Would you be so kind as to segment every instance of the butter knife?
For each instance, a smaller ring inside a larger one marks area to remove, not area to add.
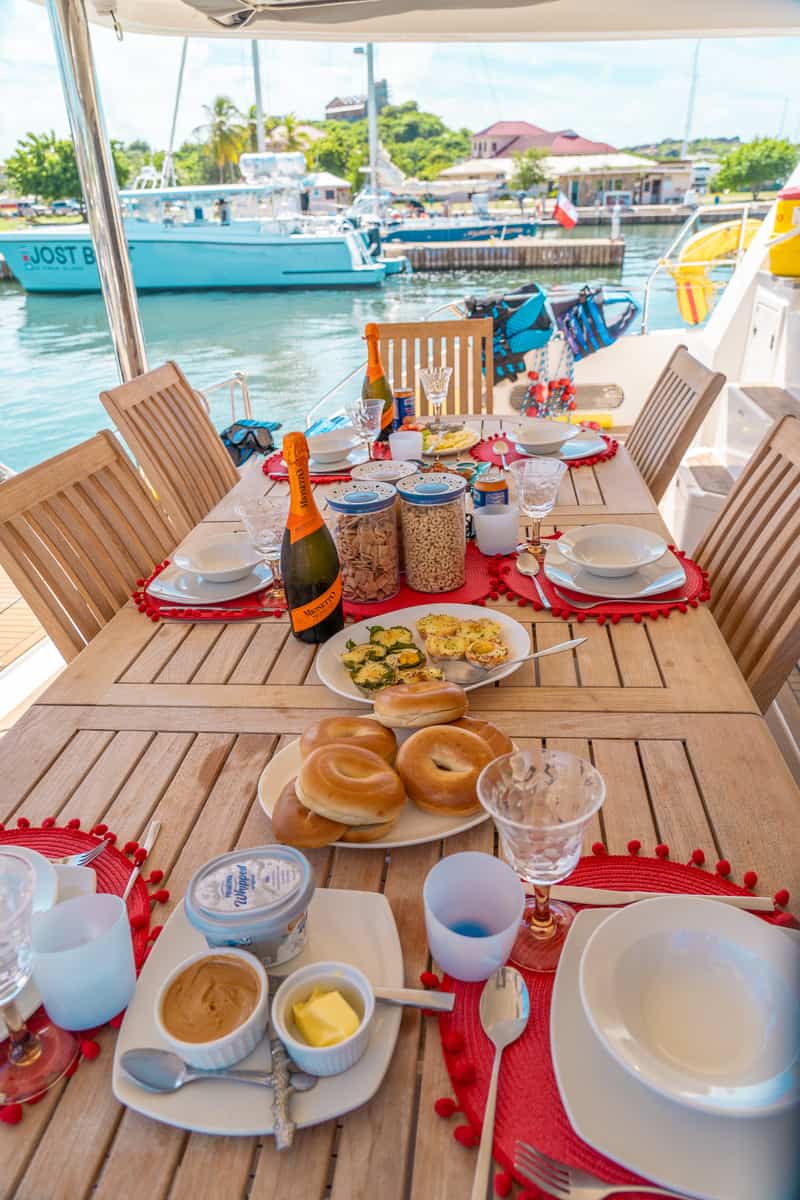
[[[551,895],[553,899],[574,903],[604,906],[616,906],[665,896],[684,895],[694,898],[715,900],[743,910],[773,912],[775,907],[773,899],[767,896],[749,896],[695,893],[665,893],[654,891],[629,891],[565,885],[554,885],[551,889]],[[533,888],[526,885],[525,889],[528,894],[533,895]]]
[[[161,826],[159,820],[152,820],[146,832],[142,846],[149,855],[160,831]],[[141,870],[141,864],[137,864],[132,871],[122,896],[123,902],[126,902],[128,897]]]

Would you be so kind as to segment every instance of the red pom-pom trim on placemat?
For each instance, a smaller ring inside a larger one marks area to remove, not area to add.
[[[434,1109],[438,1116],[446,1119],[460,1111],[455,1101],[449,1097],[441,1097],[434,1102]]]

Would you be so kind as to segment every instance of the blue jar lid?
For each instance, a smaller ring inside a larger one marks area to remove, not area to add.
[[[467,485],[463,477],[453,472],[432,472],[418,473],[397,482],[396,489],[403,499],[409,503],[421,505],[434,505],[450,502],[464,494]]]
[[[390,484],[378,481],[355,481],[338,485],[327,494],[327,501],[331,508],[340,513],[359,514],[378,512],[391,506],[396,498],[396,488]]]

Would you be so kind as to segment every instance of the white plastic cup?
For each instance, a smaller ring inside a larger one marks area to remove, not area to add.
[[[521,881],[509,865],[487,854],[476,852],[464,852],[445,857],[428,873],[422,890],[428,943],[433,957],[440,968],[453,978],[469,982],[484,980],[507,961],[518,933],[525,905],[525,893]],[[457,931],[457,927],[470,928],[486,931],[474,937]]]
[[[119,896],[104,893],[77,897],[57,905],[48,912],[34,915],[32,926],[33,978],[48,1014],[54,1024],[68,1030],[86,1030],[102,1025],[126,1008],[134,991],[136,980],[131,934],[126,905]]]
[[[389,446],[392,459],[398,461],[420,460],[422,456],[423,442],[421,433],[413,430],[399,430],[389,435]]]
[[[473,512],[473,520],[477,545],[480,553],[489,556],[510,554],[515,550],[519,540],[519,509],[514,505],[490,505],[476,507]]]

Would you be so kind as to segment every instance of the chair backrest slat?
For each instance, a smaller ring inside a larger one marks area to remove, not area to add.
[[[174,527],[177,538],[182,538],[223,498],[238,479],[238,474],[201,401],[175,363],[170,362],[118,387],[101,393],[100,399],[133,453]]]
[[[681,345],[674,351],[651,391],[626,441],[627,448],[656,501],[660,500],[725,381],[725,375],[710,370],[697,360]]]
[[[93,438],[4,482],[0,488],[0,563],[66,660],[74,657],[127,600],[138,579],[146,575],[173,550],[177,536],[112,433],[103,430]]]
[[[724,506],[695,552],[695,558],[710,575],[712,611],[762,711],[767,709],[800,656],[800,418],[784,416],[771,429],[739,477]]]
[[[453,414],[479,414],[493,412],[493,323],[491,318],[472,320],[432,321],[379,324],[381,358],[392,388],[407,387],[415,390],[419,415],[426,415],[430,412],[425,394],[418,382],[418,371],[432,365],[450,365],[453,369],[444,411]]]

